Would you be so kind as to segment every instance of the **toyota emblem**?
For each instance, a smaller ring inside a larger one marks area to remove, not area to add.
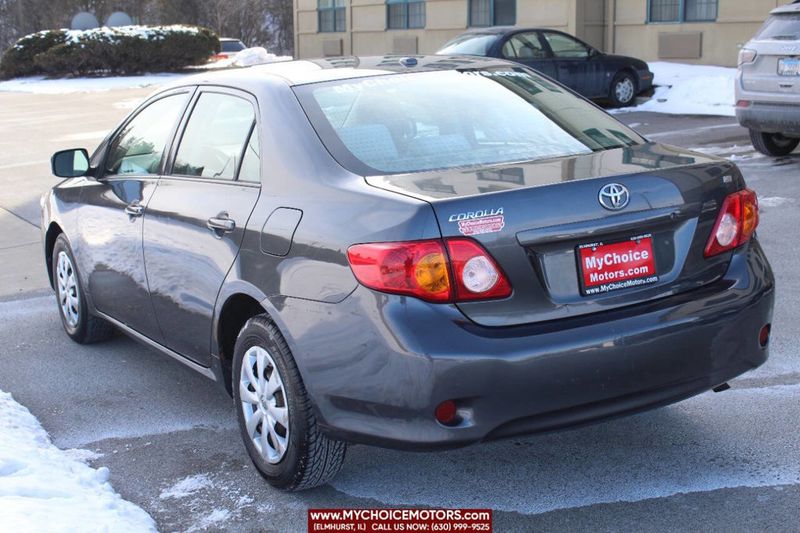
[[[629,190],[623,185],[616,183],[612,183],[604,186],[601,189],[598,196],[599,203],[605,208],[609,210],[618,210],[622,209],[628,205],[630,198]]]

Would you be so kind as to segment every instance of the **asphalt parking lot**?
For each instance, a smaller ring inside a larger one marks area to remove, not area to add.
[[[405,453],[363,446],[350,447],[344,469],[329,487],[294,495],[271,490],[251,467],[238,434],[232,402],[217,386],[173,361],[120,335],[108,343],[84,347],[74,344],[62,332],[54,300],[47,287],[39,240],[38,195],[56,181],[49,174],[49,156],[56,149],[83,146],[91,149],[148,89],[58,96],[0,93],[0,221],[6,229],[0,238],[0,386],[33,412],[59,447],[88,449],[96,453],[92,465],[109,467],[114,489],[149,512],[162,530],[305,531],[308,507],[367,507],[410,506],[492,508],[497,531],[755,531],[797,531],[800,515],[800,445],[797,438],[800,419],[800,220],[800,155],[775,160],[755,155],[744,131],[729,117],[677,117],[645,113],[623,113],[617,117],[660,142],[677,144],[734,159],[762,201],[759,237],[775,270],[778,286],[770,361],[763,367],[732,382],[730,391],[706,394],[660,410],[581,429],[535,437],[518,438],[441,453]]]

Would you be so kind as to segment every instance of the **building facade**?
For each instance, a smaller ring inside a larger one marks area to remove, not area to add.
[[[469,28],[496,25],[510,25],[553,28],[568,32],[606,52],[634,56],[650,61],[661,60],[729,66],[735,66],[739,47],[752,37],[774,7],[784,4],[787,0],[294,0],[295,56],[301,58],[343,55],[418,54],[433,53],[448,40]]]

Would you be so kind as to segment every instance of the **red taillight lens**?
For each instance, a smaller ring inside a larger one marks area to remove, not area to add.
[[[744,244],[751,238],[758,224],[758,205],[756,193],[748,188],[732,194],[725,198],[712,232],[705,249],[704,256],[710,257],[735,248]]]
[[[348,250],[348,260],[358,281],[369,288],[383,292],[413,296],[433,302],[463,301],[506,297],[511,294],[511,287],[506,277],[488,253],[474,240],[457,238],[446,240],[447,253],[443,241],[439,240],[359,244],[351,246]]]
[[[357,279],[365,286],[380,291],[415,296],[428,301],[437,302],[445,302],[451,300],[451,289],[447,262],[444,248],[440,239],[426,241],[360,244],[351,246],[348,250],[348,258],[352,269]]]
[[[446,240],[455,280],[456,299],[462,301],[508,297],[511,293],[511,287],[505,275],[493,259],[477,242],[470,239],[454,238]]]

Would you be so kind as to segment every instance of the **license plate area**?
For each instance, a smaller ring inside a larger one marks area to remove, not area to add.
[[[652,234],[644,234],[620,241],[608,242],[596,242],[579,245],[576,250],[576,259],[578,263],[579,283],[582,295],[589,296],[652,284],[658,281]]]
[[[778,61],[778,74],[782,76],[800,76],[800,58],[780,58]]]

